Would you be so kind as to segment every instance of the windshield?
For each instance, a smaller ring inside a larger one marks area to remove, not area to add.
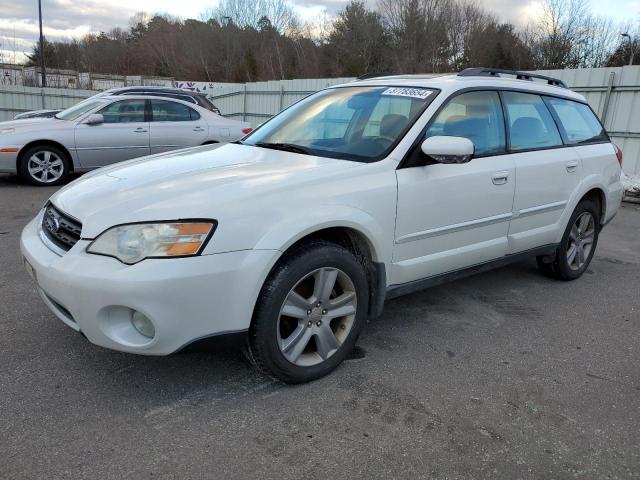
[[[435,90],[425,88],[389,87],[357,87],[353,86],[323,90],[301,101],[270,120],[245,139],[241,143],[269,148],[281,148],[321,156],[368,162],[378,160],[386,156],[435,96]]]
[[[91,97],[55,115],[55,119],[56,118],[63,120],[74,120],[78,118],[82,115],[103,104],[107,101],[106,100],[98,98]]]

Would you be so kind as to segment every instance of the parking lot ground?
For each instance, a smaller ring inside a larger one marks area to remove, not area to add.
[[[237,349],[205,346],[167,357],[142,357],[109,351],[92,345],[53,316],[42,303],[21,262],[17,247],[20,231],[54,189],[33,188],[0,175],[0,479],[123,478],[235,479],[422,478],[445,479],[590,479],[640,478],[640,207],[625,204],[614,221],[603,231],[597,253],[586,276],[570,284],[549,280],[538,273],[532,260],[461,280],[388,302],[382,317],[369,323],[352,358],[326,378],[301,386],[285,386],[253,372]]]

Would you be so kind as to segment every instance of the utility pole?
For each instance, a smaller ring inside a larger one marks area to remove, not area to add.
[[[42,1],[38,0],[39,16],[39,30],[40,38],[39,36],[40,54],[40,58],[41,80],[41,86],[46,88],[46,83],[45,60],[45,52],[43,32],[42,23],[42,4],[41,6]]]
[[[634,43],[629,33],[622,33],[621,36],[627,38],[629,42],[629,46],[630,56],[629,65],[633,65],[634,57]]]

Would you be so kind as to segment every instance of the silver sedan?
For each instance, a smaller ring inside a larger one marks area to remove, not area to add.
[[[251,131],[249,123],[227,119],[201,107],[181,100],[148,96],[108,96],[90,98],[50,118],[12,121],[0,123],[0,173],[17,173],[34,185],[53,185],[62,183],[71,171],[82,172],[129,159],[187,147],[238,140]]]

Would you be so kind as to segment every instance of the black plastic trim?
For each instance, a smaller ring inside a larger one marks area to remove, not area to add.
[[[550,85],[564,88],[568,88],[566,84],[561,80],[556,78],[543,75],[505,69],[478,67],[468,68],[457,74],[459,76],[498,76],[501,74],[511,75],[516,76],[517,80],[533,81],[533,79],[538,79],[545,80]]]
[[[513,254],[506,255],[497,259],[456,270],[401,284],[392,285],[387,288],[386,293],[386,299],[391,299],[448,282],[456,280],[472,275],[490,270],[532,257],[533,256],[554,254],[559,244],[551,244],[520,252]]]

